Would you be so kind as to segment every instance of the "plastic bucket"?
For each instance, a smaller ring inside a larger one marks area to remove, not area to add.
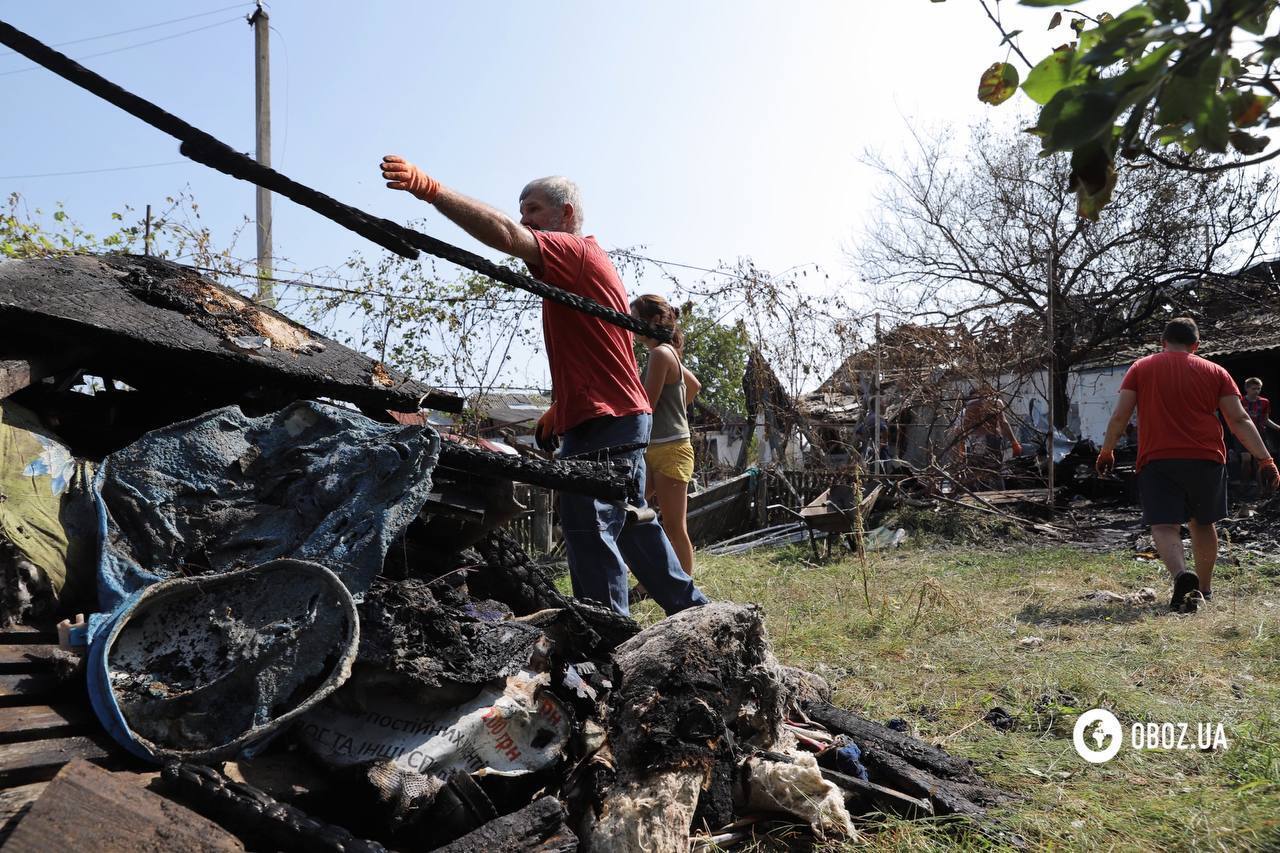
[[[353,598],[338,576],[320,564],[282,558],[254,567],[220,574],[173,579],[149,586],[124,602],[90,641],[88,684],[92,707],[111,736],[134,754],[158,763],[173,759],[203,763],[228,759],[261,742],[337,689],[349,677],[359,644],[358,616]]]

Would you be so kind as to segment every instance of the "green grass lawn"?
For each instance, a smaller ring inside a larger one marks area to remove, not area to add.
[[[761,604],[778,659],[825,675],[835,690],[835,702],[875,719],[903,718],[918,736],[974,761],[986,779],[1022,798],[995,813],[1002,827],[1025,838],[1031,849],[1094,850],[1280,850],[1280,562],[1221,565],[1212,604],[1193,617],[1167,613],[1168,584],[1161,564],[1126,553],[1097,554],[1024,542],[1004,551],[975,548],[911,548],[869,557],[868,600],[859,563],[851,558],[815,565],[806,546],[769,550],[742,557],[698,557],[697,580],[712,598]],[[990,847],[991,841],[926,822],[891,821],[870,828],[860,844],[831,849],[916,850]],[[1132,722],[1223,722],[1230,746],[1224,751],[1135,751],[1127,745]],[[1072,727],[1078,714],[1097,705],[1112,709],[1125,728],[1126,747],[1105,765],[1089,765],[1072,749]],[[1158,599],[1151,605],[1097,604],[1079,597],[1096,588],[1128,593],[1144,586],[1156,588]],[[1015,718],[1016,728],[1003,733],[982,720],[997,705]],[[662,616],[648,601],[634,610],[646,625]]]

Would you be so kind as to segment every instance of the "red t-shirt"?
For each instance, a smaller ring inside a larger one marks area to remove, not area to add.
[[[1165,351],[1138,360],[1128,369],[1120,388],[1137,393],[1139,455],[1136,466],[1139,470],[1149,461],[1160,459],[1201,459],[1226,463],[1226,453],[1221,425],[1216,414],[1221,396],[1241,396],[1237,385],[1224,368],[1190,353]]]
[[[1267,422],[1270,418],[1271,406],[1268,398],[1260,396],[1251,402],[1247,396],[1242,399],[1243,406],[1261,435],[1266,436]]]
[[[618,417],[651,412],[647,396],[641,381],[629,331],[558,303],[543,300],[544,338],[550,363],[555,409],[553,429],[559,435],[587,420],[601,416]],[[532,272],[542,281],[578,295],[584,296],[623,313],[629,312],[626,291],[607,254],[592,237],[582,237],[565,232],[532,231],[541,251],[542,268]]]

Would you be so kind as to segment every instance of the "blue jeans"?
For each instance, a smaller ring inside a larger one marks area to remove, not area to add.
[[[625,503],[600,500],[582,494],[560,493],[560,514],[574,596],[606,604],[621,615],[629,614],[627,567],[668,615],[708,601],[683,569],[657,519],[625,526]],[[602,451],[623,446],[648,444],[651,426],[650,414],[619,417],[602,416],[577,425],[562,436],[561,457],[629,463],[640,497],[638,506],[643,508],[646,471],[643,447],[624,453],[607,455]]]

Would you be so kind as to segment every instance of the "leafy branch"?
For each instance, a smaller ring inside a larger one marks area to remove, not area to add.
[[[1070,186],[1076,193],[1078,215],[1095,221],[1112,198],[1116,183],[1117,155],[1129,159],[1146,158],[1166,168],[1195,172],[1241,168],[1268,161],[1275,153],[1258,158],[1271,144],[1271,138],[1258,132],[1280,125],[1273,110],[1280,97],[1280,34],[1266,34],[1280,0],[1145,0],[1116,15],[1102,14],[1093,18],[1071,9],[1055,11],[1049,25],[1052,30],[1068,15],[1075,38],[1033,64],[1013,41],[1022,30],[1008,30],[986,0],[977,0],[1006,43],[1031,67],[1024,80],[1008,62],[996,62],[980,76],[979,99],[994,106],[1007,101],[1019,88],[1041,108],[1031,132],[1040,138],[1043,153],[1071,152]],[[1035,7],[1070,6],[1062,0],[1021,0],[1021,5]],[[1196,162],[1195,153],[1228,157],[1220,163]]]

